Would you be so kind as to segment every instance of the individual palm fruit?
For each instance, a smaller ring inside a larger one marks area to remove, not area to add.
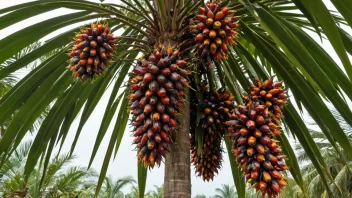
[[[215,60],[227,57],[227,53],[230,45],[234,44],[237,37],[238,20],[234,15],[235,11],[229,10],[227,6],[225,6],[218,2],[207,2],[204,7],[199,8],[199,12],[194,21],[194,25],[191,26],[191,32],[195,34],[195,40],[197,43],[197,49],[198,55],[204,58],[211,60]]]
[[[133,131],[133,135],[136,139],[132,142],[137,145],[137,155],[140,162],[151,168],[155,167],[155,162],[159,166],[168,149],[171,139],[170,133],[176,126],[176,114],[180,111],[179,106],[181,104],[183,95],[178,90],[183,89],[188,82],[188,73],[186,69],[187,62],[183,60],[178,60],[178,51],[173,51],[167,50],[167,53],[161,53],[157,52],[150,55],[148,59],[144,57],[137,62],[137,66],[133,69],[133,73],[130,80],[131,92],[130,98],[132,103],[131,108]],[[171,68],[176,67],[178,68],[175,70]]]
[[[255,85],[251,86],[250,89],[249,95],[243,98],[247,101],[251,100],[254,101],[260,101],[263,106],[268,109],[268,112],[272,113],[272,114],[277,122],[279,121],[282,115],[282,109],[287,103],[288,97],[287,93],[282,85],[282,82],[273,82],[273,78],[263,81],[261,81],[257,79]]]
[[[244,96],[245,104],[235,108],[231,115],[232,120],[226,122],[228,130],[234,141],[233,146],[233,152],[240,167],[246,176],[247,182],[253,185],[256,190],[262,192],[263,198],[267,193],[269,197],[277,197],[286,183],[283,173],[288,167],[285,162],[286,156],[281,154],[282,150],[280,144],[275,138],[280,135],[280,124],[279,120],[282,116],[275,116],[275,108],[265,105],[265,103],[277,97],[284,92],[281,82],[273,84],[271,79],[262,83],[257,80],[257,86],[251,86],[251,91],[249,96]],[[282,97],[284,102],[275,106],[280,109],[285,106],[287,97]],[[267,96],[268,92],[272,95]]]
[[[113,36],[109,29],[107,24],[96,23],[92,23],[89,27],[82,27],[80,31],[76,34],[75,39],[73,46],[69,55],[71,56],[69,69],[74,72],[74,77],[78,79],[83,81],[88,80],[92,80],[96,76],[102,75],[104,71],[109,64],[115,51],[115,47],[117,43],[117,38]]]
[[[218,169],[221,167],[223,150],[221,146],[222,138],[224,135],[225,128],[223,123],[230,119],[230,114],[228,113],[234,109],[234,98],[230,91],[223,89],[216,90],[212,89],[208,90],[204,82],[200,86],[200,91],[202,94],[203,101],[202,106],[199,106],[197,96],[191,96],[191,117],[197,117],[197,114],[200,115],[200,121],[197,127],[196,121],[191,124],[190,135],[191,147],[190,145],[191,153],[191,161],[194,165],[196,174],[202,177],[204,181],[208,181],[213,180],[215,173],[218,173]],[[196,142],[196,130],[202,135],[202,142]],[[198,150],[197,144],[201,144],[202,150]],[[199,113],[196,112],[200,109]]]

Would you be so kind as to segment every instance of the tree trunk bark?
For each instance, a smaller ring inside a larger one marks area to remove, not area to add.
[[[164,198],[191,198],[191,190],[190,167],[190,152],[189,148],[190,144],[189,135],[190,120],[189,103],[189,88],[185,92],[186,100],[181,106],[181,111],[177,117],[179,124],[175,131],[174,136],[174,144],[170,146],[170,152],[166,155],[165,164],[164,191]]]

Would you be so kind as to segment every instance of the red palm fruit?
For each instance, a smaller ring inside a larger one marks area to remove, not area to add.
[[[258,162],[262,162],[265,161],[265,158],[263,154],[260,153],[256,155],[256,159]]]
[[[144,113],[143,113],[139,115],[138,115],[135,121],[138,122],[144,121],[146,117]]]
[[[144,113],[148,113],[147,114],[153,111],[154,110],[154,106],[150,105],[151,104],[146,104],[144,108]]]
[[[254,148],[252,147],[248,147],[246,152],[249,157],[253,156],[255,152]]]
[[[204,30],[206,27],[207,26],[203,23],[198,23],[197,25],[197,29],[200,31]]]
[[[237,144],[238,146],[243,145],[247,143],[247,138],[243,137],[241,137],[237,140]]]
[[[138,66],[133,69],[133,73],[140,75],[142,75],[146,74],[147,70],[147,68]]]
[[[134,139],[132,143],[134,144],[137,144],[141,142],[142,136],[139,136],[135,138]]]
[[[278,171],[274,170],[272,171],[271,172],[271,176],[276,179],[281,179],[282,177],[282,176]]]
[[[252,171],[251,173],[251,177],[253,180],[257,180],[259,177],[259,172],[257,169],[256,171]]]
[[[163,114],[162,117],[162,121],[166,123],[168,123],[170,120],[170,116],[167,114]]]
[[[265,118],[264,120],[263,116],[260,116],[260,115],[256,117],[256,124],[257,124],[261,125],[265,123]]]
[[[263,154],[265,151],[264,146],[260,144],[256,144],[255,147],[258,153],[259,153]]]
[[[176,64],[180,67],[182,68],[187,65],[187,62],[184,60],[176,60]]]
[[[142,108],[143,107],[147,104],[148,100],[148,98],[146,97],[142,97],[139,102],[139,104]],[[139,91],[140,91],[140,90],[139,89]]]
[[[165,88],[161,87],[163,88],[161,88],[157,91],[157,95],[160,97],[162,97],[166,96],[166,92]]]
[[[158,75],[157,80],[157,82],[161,85],[165,83],[166,81],[166,79],[164,75]]]
[[[171,81],[175,82],[179,81],[181,76],[177,73],[176,72],[172,72],[169,78],[170,78]]]
[[[152,91],[148,89],[145,93],[145,95],[148,99],[149,98],[153,95],[153,92]]]
[[[226,15],[224,13],[220,11],[221,12],[217,12],[215,16],[215,20],[219,21],[220,20]]]
[[[161,123],[159,121],[155,121],[152,126],[152,130],[155,132],[158,132],[161,128]]]
[[[133,95],[132,93],[132,98],[130,99],[134,100],[137,100],[141,98],[142,98],[143,94],[141,90],[137,90]]]
[[[205,28],[202,33],[204,33],[202,34],[207,36],[209,34],[210,30],[207,28]]]
[[[156,107],[157,111],[160,113],[164,113],[165,111],[165,106],[160,102],[159,101]]]
[[[259,170],[261,167],[260,163],[257,161],[253,161],[252,164],[252,170]]]
[[[201,22],[205,23],[205,22],[207,18],[205,15],[197,15],[196,19],[197,17],[197,21],[198,20]]]
[[[240,131],[239,131],[242,136],[244,136],[248,134],[250,132],[245,128],[241,128]]]
[[[255,129],[256,123],[252,120],[248,120],[246,123],[247,128],[250,130],[251,130]]]
[[[278,161],[276,157],[269,153],[267,153],[266,155],[265,153],[265,158],[271,162],[271,163],[276,164]]]
[[[153,138],[155,135],[154,131],[151,129],[150,128],[147,132],[147,135],[149,139]]]
[[[170,119],[169,123],[170,127],[176,127],[176,121],[174,119]]]
[[[146,133],[142,136],[141,143],[143,145],[147,142],[148,138],[147,133]]]
[[[155,66],[156,65],[149,64],[148,67],[148,71],[153,74],[159,74],[159,67]]]
[[[161,138],[160,133],[155,133],[155,137],[154,138],[156,142],[160,143],[161,142]]]
[[[279,88],[282,87],[282,82],[276,82],[274,85],[275,88]]]
[[[153,113],[152,118],[152,120],[156,121],[160,119],[160,115],[157,111],[157,113]]]
[[[285,94],[287,93],[280,93],[278,96],[279,99],[286,99],[289,97]]]
[[[222,43],[222,42],[221,38],[217,37],[215,40],[215,43],[220,46]]]
[[[228,7],[226,6],[222,8],[221,12],[225,15],[227,15],[229,12]]]
[[[221,23],[220,21],[215,21],[213,24],[213,28],[216,30],[220,29],[222,24]]]
[[[200,15],[201,14],[206,14],[205,9],[204,7],[199,7],[198,11]]]
[[[170,81],[166,81],[165,86],[164,84],[165,88],[169,90],[174,88],[174,86],[172,82]]]
[[[248,145],[253,146],[256,144],[256,138],[252,136],[248,137],[248,142],[247,140],[248,144]]]
[[[205,39],[203,43],[205,46],[208,46],[210,44],[210,40],[209,39]],[[208,48],[204,48],[206,49]]]
[[[170,142],[171,141],[170,137],[166,132],[162,131],[161,130],[160,134],[163,140],[167,141],[165,142]]]
[[[261,191],[265,191],[267,187],[267,183],[263,181],[260,181],[259,184],[259,188]],[[264,196],[263,195],[263,197],[264,197]]]
[[[257,113],[261,113],[265,108],[265,106],[264,105],[260,105],[256,107],[255,106],[255,110]]]
[[[270,162],[268,161],[264,161],[262,164],[264,169],[269,170],[273,170],[274,168]]]
[[[280,89],[276,88],[269,90],[269,93],[273,95],[273,96],[278,94],[280,91]]]
[[[287,182],[283,179],[280,179],[276,180],[278,184],[282,187],[283,187],[287,186]]]
[[[158,50],[155,54],[156,59],[159,59],[157,60],[161,59],[162,56],[160,52]]]
[[[133,102],[130,108],[132,110],[133,110],[140,107],[139,102],[137,100]]]
[[[169,104],[170,100],[168,96],[164,96],[166,97],[162,97],[161,100],[162,104],[167,105],[165,104]]]
[[[214,39],[214,37],[215,39],[217,35],[215,30],[210,30],[209,37]]]
[[[196,36],[195,40],[199,42],[202,42],[204,39],[204,37],[202,33],[200,33]]]
[[[207,13],[207,18],[215,19],[214,18],[214,14],[210,9]]]
[[[262,132],[261,134],[260,130],[256,129],[255,130],[253,133],[253,135],[257,138],[261,137],[262,136]]]
[[[248,117],[246,115],[242,114],[239,116],[239,119],[243,121],[243,122],[247,122],[248,121]]]
[[[271,144],[272,140],[267,136],[262,136],[260,139],[260,143],[264,145],[266,145]]]
[[[210,46],[211,53],[214,54],[215,54],[215,53],[217,49],[216,43],[214,42],[212,42]]]
[[[148,149],[151,149],[149,150],[154,149],[155,145],[156,144],[154,140],[150,139],[148,141]]]
[[[150,73],[145,73],[143,78],[143,82],[146,83],[151,82],[153,80],[154,76]]]
[[[263,171],[262,175],[263,173],[263,180],[266,182],[270,182],[272,179],[270,173],[266,171]]]
[[[212,18],[207,18],[206,23],[207,26],[212,26],[214,21]]]
[[[264,133],[269,133],[270,131],[270,129],[268,125],[263,125],[260,127],[260,131]]]
[[[274,180],[271,182],[271,189],[276,192],[278,193],[282,193],[282,191],[278,183]]]

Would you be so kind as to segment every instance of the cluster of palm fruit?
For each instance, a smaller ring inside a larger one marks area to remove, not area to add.
[[[133,75],[130,80],[132,93],[130,97],[132,104],[130,109],[133,116],[132,121],[132,125],[134,126],[133,135],[135,138],[133,143],[137,144],[138,158],[144,165],[153,168],[156,162],[159,166],[168,149],[168,145],[171,141],[170,131],[176,127],[176,115],[179,110],[180,103],[184,94],[184,90],[188,85],[188,72],[185,68],[188,62],[178,59],[179,50],[174,51],[170,48],[164,54],[157,51],[147,59],[143,58],[138,61],[138,65],[133,70]]]
[[[195,167],[195,171],[197,175],[202,177],[204,181],[209,181],[214,179],[214,173],[218,173],[218,171],[221,167],[223,150],[221,146],[222,138],[224,134],[224,123],[230,119],[230,112],[234,109],[233,96],[229,91],[222,88],[217,91],[213,89],[208,90],[203,82],[200,87],[203,98],[203,103],[201,109],[202,109],[200,123],[200,129],[202,136],[202,153],[197,150],[196,134],[197,125],[194,121],[192,126],[190,132],[191,152],[191,162]],[[191,100],[191,117],[196,117],[198,106],[197,98],[193,97]]]
[[[209,60],[215,60],[228,57],[227,56],[229,45],[234,44],[237,36],[236,30],[238,26],[237,19],[234,15],[235,11],[229,10],[227,6],[222,6],[220,2],[214,1],[216,2],[207,2],[204,7],[199,7],[199,15],[197,15],[193,26],[191,26],[191,32],[196,34],[195,39],[198,45],[197,48],[197,52],[200,57],[205,58]]]
[[[287,96],[281,82],[273,83],[273,79],[269,79],[264,82],[258,80],[255,86],[250,87],[251,93],[244,98],[246,102],[245,105],[239,105],[233,112],[232,116],[237,118],[226,122],[229,134],[234,138],[233,151],[240,168],[244,172],[247,182],[253,185],[256,190],[262,192],[263,198],[267,193],[269,197],[276,197],[282,192],[282,188],[287,185],[286,180],[288,179],[283,176],[282,171],[289,169],[285,162],[286,156],[282,154],[282,150],[276,137],[280,135],[280,124],[281,110],[287,102]]]
[[[85,27],[81,29],[81,31],[76,34],[76,40],[74,41],[74,45],[69,55],[71,56],[69,69],[74,72],[74,77],[80,80],[89,80],[93,79],[97,75],[101,75],[105,69],[109,64],[109,62],[112,58],[113,53],[115,52],[114,48],[117,42],[117,38],[113,36],[110,31],[107,24],[93,23],[89,27]]]

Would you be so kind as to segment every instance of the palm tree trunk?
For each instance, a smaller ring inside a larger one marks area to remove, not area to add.
[[[170,152],[166,155],[165,164],[164,190],[164,198],[191,198],[191,190],[190,167],[189,132],[190,121],[189,102],[189,90],[185,90],[186,100],[181,107],[181,111],[177,117],[179,124],[175,131],[174,136],[174,144],[170,148]]]

